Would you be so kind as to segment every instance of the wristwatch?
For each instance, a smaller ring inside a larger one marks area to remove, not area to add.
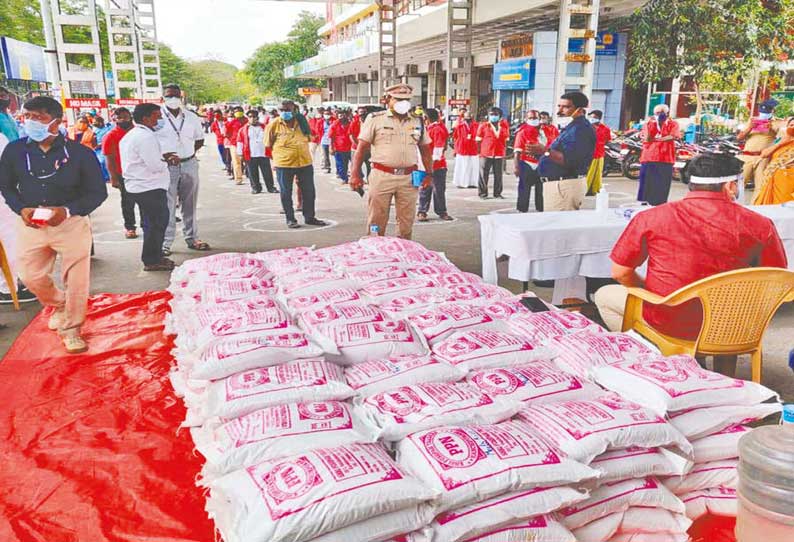
[[[550,152],[548,151],[547,150],[544,154],[544,156],[548,157],[550,156]]]

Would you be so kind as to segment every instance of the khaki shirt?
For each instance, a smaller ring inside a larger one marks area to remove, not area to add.
[[[421,120],[407,116],[401,120],[390,110],[374,113],[368,116],[361,129],[359,139],[371,144],[371,161],[379,163],[392,168],[404,168],[418,165],[419,157],[417,150],[417,145],[429,145],[431,141],[426,131],[421,131]]]
[[[268,124],[264,138],[265,146],[272,147],[273,163],[275,167],[290,168],[299,168],[313,164],[309,148],[310,136],[306,136],[301,130],[296,119],[294,128],[289,127],[281,118],[277,118]]]

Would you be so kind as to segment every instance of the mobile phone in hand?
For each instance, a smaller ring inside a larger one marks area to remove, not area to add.
[[[525,297],[520,300],[521,304],[531,311],[536,313],[539,312],[545,312],[550,310],[547,304],[537,297]]]

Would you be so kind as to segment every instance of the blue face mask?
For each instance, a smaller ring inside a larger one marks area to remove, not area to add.
[[[489,115],[488,118],[490,123],[496,123],[500,120],[500,116],[496,115]]]
[[[757,116],[762,120],[768,120],[772,118],[772,114],[771,112],[765,113],[767,112],[762,112]]]
[[[294,118],[294,115],[292,111],[285,111],[281,113],[281,118],[285,121],[289,122],[290,121]]]
[[[164,119],[160,118],[157,122],[154,128],[154,131],[158,131],[164,128],[165,127],[165,123]]]
[[[31,119],[26,119],[24,123],[24,131],[29,138],[36,142],[41,142],[43,141],[52,135],[49,131],[49,127],[59,119],[55,119],[47,124]]]

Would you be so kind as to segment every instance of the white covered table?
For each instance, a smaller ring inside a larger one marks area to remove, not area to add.
[[[554,303],[560,303],[563,297],[585,297],[583,277],[607,278],[611,276],[611,262],[609,255],[614,245],[629,222],[610,208],[607,214],[600,214],[593,210],[536,213],[492,214],[478,216],[481,228],[482,274],[484,281],[494,284],[498,283],[497,257],[508,256],[507,278],[525,282],[532,280],[553,280],[560,281],[555,287]],[[751,206],[753,210],[773,220],[784,243],[790,269],[794,269],[794,208],[778,206]]]

